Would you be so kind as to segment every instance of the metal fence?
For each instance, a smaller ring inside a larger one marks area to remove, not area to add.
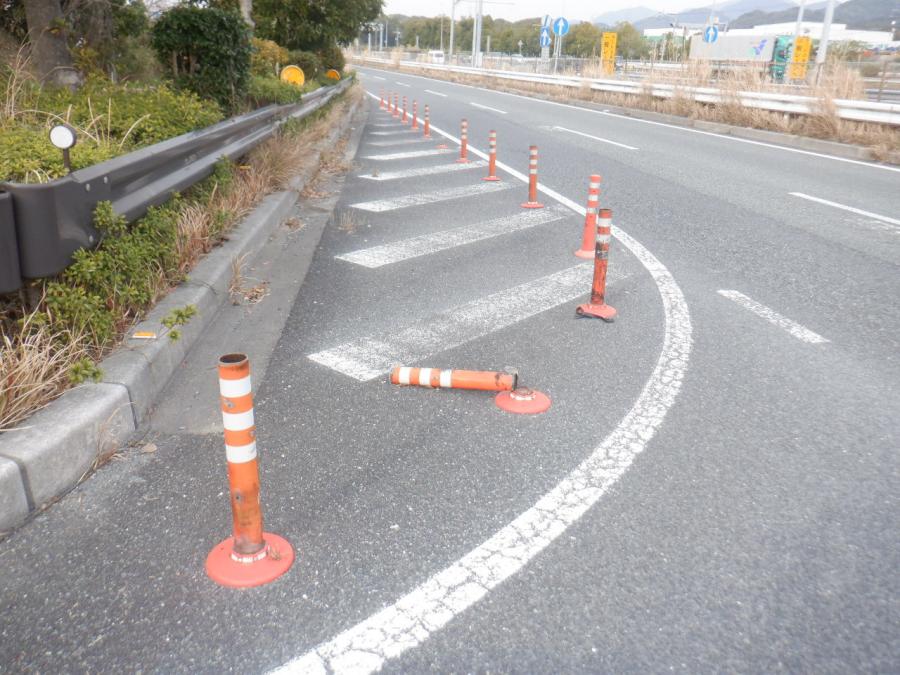
[[[62,178],[43,184],[0,183],[0,293],[12,292],[23,286],[23,280],[55,276],[68,266],[75,251],[96,246],[102,237],[92,224],[94,210],[100,201],[110,201],[115,211],[130,222],[144,215],[149,207],[163,203],[175,193],[184,190],[211,174],[216,163],[222,158],[237,159],[270,136],[287,120],[303,118],[317,110],[349,86],[349,79],[335,85],[321,88],[303,96],[302,102],[282,106],[272,105],[73,172]]]

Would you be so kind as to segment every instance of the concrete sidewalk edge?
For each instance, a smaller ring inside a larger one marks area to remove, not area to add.
[[[188,279],[158,303],[141,322],[128,332],[151,331],[160,336],[153,340],[125,340],[113,353],[99,364],[104,376],[100,383],[81,385],[70,390],[33,415],[21,427],[0,434],[0,534],[13,529],[74,487],[101,461],[129,442],[151,412],[157,398],[194,344],[199,340],[223,303],[228,301],[233,259],[258,252],[274,229],[280,225],[298,200],[300,190],[315,177],[324,151],[348,130],[361,102],[347,111],[316,155],[311,171],[292,180],[289,189],[269,195],[229,233],[227,240],[204,257],[191,272]],[[182,336],[176,342],[168,338],[162,320],[170,311],[193,304],[198,312],[187,324],[179,328]]]

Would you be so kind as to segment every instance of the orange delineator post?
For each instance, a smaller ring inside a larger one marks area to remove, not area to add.
[[[414,131],[418,129],[417,106],[417,101],[413,99],[412,108],[412,125],[411,127]]]
[[[614,308],[605,303],[605,287],[606,281],[609,249],[611,237],[612,214],[610,209],[600,209],[599,213],[595,246],[595,260],[590,302],[586,304],[579,305],[576,309],[576,315],[598,318],[611,323],[615,318],[618,312]]]
[[[406,124],[408,123],[407,108],[407,97],[403,96],[403,109],[401,123]]]
[[[402,367],[396,367],[392,370],[390,380],[392,384],[407,385],[434,388],[454,388],[487,391],[510,391],[516,388],[518,376],[514,373],[491,371],[476,371],[449,369]]]
[[[467,144],[468,124],[467,119],[461,119],[461,134],[460,155],[456,163],[466,163],[469,161],[467,157]]]
[[[543,204],[537,201],[537,173],[538,147],[535,145],[531,145],[529,151],[529,190],[528,201],[520,206],[524,208],[543,208]]]
[[[399,103],[399,95],[395,93],[393,99],[394,97],[394,104],[392,116],[396,118],[400,116]]]
[[[260,493],[257,451],[249,362],[245,354],[226,354],[219,359],[220,399],[223,421],[233,526],[233,535],[216,546],[207,557],[206,568],[208,575],[215,581],[226,586],[239,587],[262,585],[281,575],[290,567],[294,557],[293,549],[288,542],[274,534],[264,532]]]
[[[599,200],[601,176],[595,174],[590,176],[589,185],[588,197],[582,243],[580,249],[575,251],[575,255],[582,258],[592,258],[596,255],[594,250],[597,227],[597,216],[599,205]]]
[[[424,110],[424,117],[423,134],[423,138],[428,139],[430,138],[430,130],[429,105],[425,103]]]
[[[379,107],[380,109],[384,109],[385,107],[384,90],[380,90],[380,103]]]
[[[489,133],[489,175],[481,179],[485,181],[499,181],[500,179],[496,174],[496,156],[497,152],[496,131],[492,129]]]

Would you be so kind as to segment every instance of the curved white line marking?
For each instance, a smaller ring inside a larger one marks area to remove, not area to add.
[[[615,227],[615,237],[636,256],[654,279],[662,299],[665,321],[665,333],[662,351],[650,377],[633,406],[618,425],[586,459],[534,505],[486,541],[391,605],[277,669],[273,673],[369,673],[380,669],[386,661],[422,644],[431,634],[439,630],[524,566],[590,509],[626,471],[656,433],[680,391],[692,345],[692,328],[688,308],[681,290],[666,267],[640,243]],[[542,190],[584,216],[584,208],[549,189]],[[432,126],[432,130],[454,140],[452,136]],[[522,173],[500,167],[523,179]],[[480,157],[484,154],[470,146],[469,150]]]

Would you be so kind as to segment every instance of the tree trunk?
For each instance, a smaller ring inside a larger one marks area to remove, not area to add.
[[[24,0],[29,39],[32,45],[32,61],[42,81],[62,86],[77,87],[80,83],[80,76],[74,68],[70,52],[66,43],[65,26],[60,4],[60,0]]]
[[[253,0],[239,0],[240,10],[242,16],[247,23],[252,27],[254,27],[254,23],[251,16],[252,12],[252,8]]]

